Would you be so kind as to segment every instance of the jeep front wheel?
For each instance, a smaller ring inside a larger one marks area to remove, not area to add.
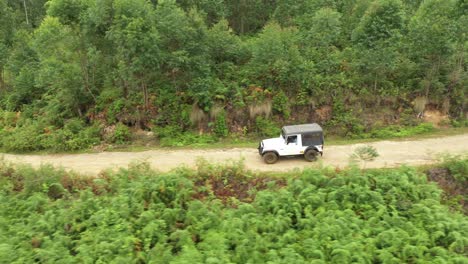
[[[317,151],[313,149],[310,149],[305,152],[304,157],[306,160],[310,162],[318,160],[317,159],[318,153]]]
[[[263,158],[264,162],[268,164],[272,164],[276,162],[278,159],[278,155],[276,153],[272,152],[268,152],[264,154],[263,153]]]

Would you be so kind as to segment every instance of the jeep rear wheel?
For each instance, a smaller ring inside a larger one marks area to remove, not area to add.
[[[278,155],[276,153],[272,152],[268,152],[264,154],[263,153],[263,158],[264,162],[268,164],[272,164],[276,162],[278,159]]]
[[[318,153],[317,151],[313,149],[310,149],[305,152],[304,157],[306,160],[310,162],[318,160],[317,159]]]

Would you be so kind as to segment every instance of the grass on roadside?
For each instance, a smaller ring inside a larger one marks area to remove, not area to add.
[[[264,138],[257,136],[245,136],[231,135],[225,138],[217,139],[209,135],[205,135],[199,136],[192,133],[188,134],[183,134],[179,136],[184,138],[175,138],[171,141],[166,139],[162,144],[155,136],[142,139],[136,139],[124,144],[103,145],[102,147],[97,147],[90,149],[83,149],[74,151],[60,152],[53,152],[46,150],[28,152],[28,154],[39,154],[62,153],[75,154],[106,151],[117,152],[138,152],[156,149],[213,149],[236,148],[257,148],[258,142]],[[412,134],[403,130],[406,128],[401,128],[392,135],[387,128],[385,133],[380,133],[386,136],[367,138],[348,138],[336,136],[327,136],[325,133],[325,144],[329,146],[332,145],[345,145],[363,143],[369,143],[384,140],[402,141],[409,140],[419,140],[449,136],[460,135],[468,133],[468,127],[461,127],[459,128],[450,127],[446,128],[433,128],[428,131],[424,131],[418,134]],[[0,153],[6,153],[5,149],[0,149]]]

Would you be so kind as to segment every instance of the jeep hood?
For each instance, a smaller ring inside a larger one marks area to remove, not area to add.
[[[284,139],[281,137],[277,137],[279,138],[274,138],[266,139],[262,141],[264,150],[275,149],[279,146],[284,145],[285,145]]]

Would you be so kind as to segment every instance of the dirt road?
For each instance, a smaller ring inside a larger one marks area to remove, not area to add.
[[[296,168],[301,168],[317,166],[321,163],[332,166],[341,167],[348,165],[349,157],[356,148],[365,144],[355,144],[340,146],[325,146],[324,155],[319,161],[310,163],[301,158],[282,158],[276,164],[268,165],[264,163],[255,148],[207,149],[185,149],[170,150],[166,149],[137,152],[108,152],[84,154],[31,155],[23,155],[1,154],[7,161],[32,164],[33,166],[48,163],[85,174],[95,174],[105,169],[122,167],[126,167],[131,162],[145,161],[150,163],[152,167],[161,171],[168,171],[179,166],[184,165],[191,167],[195,165],[197,158],[201,157],[210,162],[225,162],[229,160],[238,160],[244,157],[246,167],[253,170],[270,171],[287,171]],[[375,161],[366,163],[366,168],[389,167],[398,166],[402,164],[419,165],[433,162],[439,153],[462,154],[468,153],[468,134],[461,135],[412,141],[381,141],[368,144],[375,147],[380,155]]]

